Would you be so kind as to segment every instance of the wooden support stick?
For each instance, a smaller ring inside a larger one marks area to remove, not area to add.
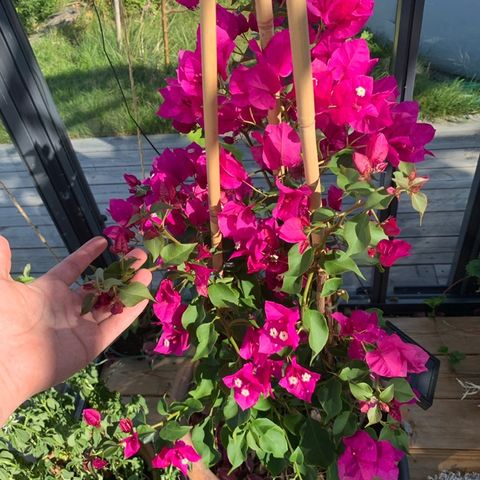
[[[291,43],[298,118],[298,126],[301,139],[306,182],[313,190],[313,194],[310,199],[310,210],[314,210],[321,206],[321,190],[315,122],[314,96],[309,37],[309,28],[307,18],[307,9],[306,0],[287,0],[288,19]]]
[[[255,9],[257,22],[262,50],[264,50],[267,46],[274,34],[274,22],[273,5],[272,0],[255,0]],[[268,112],[268,123],[277,125],[281,121],[280,113],[281,106],[279,98],[277,99],[275,107]]]
[[[205,140],[205,144],[207,163],[207,176],[211,235],[211,246],[217,249],[221,247],[221,236],[218,224],[218,214],[220,206],[220,171],[218,125],[218,97],[217,59],[216,10],[216,0],[200,0],[201,45],[202,65],[203,100]],[[218,253],[213,256],[213,269],[221,270],[223,261],[222,254]]]

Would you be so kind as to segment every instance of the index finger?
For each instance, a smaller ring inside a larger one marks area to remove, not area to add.
[[[44,275],[45,278],[53,278],[62,281],[68,285],[73,284],[97,257],[103,253],[108,244],[106,239],[102,237],[95,237],[87,242]]]

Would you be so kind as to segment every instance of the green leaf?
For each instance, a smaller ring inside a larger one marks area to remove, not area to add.
[[[473,277],[480,278],[480,259],[474,259],[469,262],[466,266],[466,271],[468,275]]]
[[[165,416],[169,415],[168,414],[168,407],[165,399],[163,398],[162,398],[158,401],[157,406],[157,411],[160,415]]]
[[[409,439],[407,434],[402,428],[398,428],[398,424],[386,424],[382,429],[379,436],[379,440],[386,441],[390,442],[394,447],[408,453],[409,449]]]
[[[341,380],[350,382],[355,381],[361,378],[366,376],[368,374],[368,370],[364,367],[360,367],[345,367],[340,371],[339,376]]]
[[[223,414],[225,419],[228,420],[234,417],[238,414],[239,409],[238,405],[234,399],[232,395],[230,396],[229,396],[225,405],[223,409]]]
[[[88,293],[84,298],[82,303],[81,314],[82,316],[87,314],[87,313],[91,312],[96,302],[97,298],[97,296],[93,293]]]
[[[202,323],[206,316],[203,303],[201,300],[196,302],[188,305],[185,311],[182,316],[182,326],[186,329],[191,325],[195,323]]]
[[[302,289],[302,285],[301,282],[302,278],[301,277],[297,277],[286,275],[284,275],[282,287],[282,291],[286,293],[293,294],[291,295],[300,293]]]
[[[409,383],[406,379],[402,378],[394,378],[389,381],[389,384],[394,384],[394,398],[398,401],[402,403],[406,403],[416,397]]]
[[[289,458],[290,462],[294,463],[298,465],[303,465],[304,463],[304,457],[302,449],[298,446],[291,454]]]
[[[213,428],[212,418],[207,417],[203,422],[195,425],[192,430],[192,441],[196,451],[197,451],[202,458],[202,462],[209,466],[213,465],[220,459],[221,455],[215,447],[215,440]]]
[[[342,278],[335,277],[333,278],[329,278],[324,284],[321,292],[321,296],[323,297],[327,297],[335,293],[342,287],[343,283],[343,282]]]
[[[366,427],[373,425],[374,425],[380,422],[382,418],[382,414],[380,409],[377,404],[377,406],[370,408],[367,413],[368,423]]]
[[[371,386],[366,383],[363,382],[359,383],[349,383],[350,390],[353,396],[358,400],[362,401],[366,401],[370,400],[373,395],[373,390]]]
[[[425,213],[428,203],[428,199],[426,195],[422,192],[419,192],[411,194],[411,198],[412,206],[420,215],[420,223],[422,222],[424,213]]]
[[[131,282],[126,286],[118,288],[118,292],[121,302],[127,307],[132,307],[136,305],[142,301],[146,299],[154,301],[149,289],[143,283],[137,282]]]
[[[227,451],[227,455],[230,462],[232,466],[231,471],[237,468],[244,463],[247,457],[247,446],[245,440],[245,432],[240,433],[238,428],[233,432],[233,436],[229,438],[228,442]]]
[[[194,356],[192,360],[195,361],[207,357],[213,349],[218,338],[219,334],[215,329],[214,322],[209,322],[211,323],[202,324],[197,328],[196,333],[197,338],[198,342],[197,348]]]
[[[343,437],[352,435],[356,431],[358,422],[356,415],[352,412],[348,411],[344,411],[339,415],[335,418],[333,425],[332,430],[333,435]]]
[[[317,388],[316,395],[325,413],[324,421],[328,422],[336,416],[342,411],[342,386],[341,382],[335,379],[333,379],[326,382],[320,383],[319,387]]]
[[[193,252],[197,245],[196,243],[190,244],[182,244],[170,243],[162,248],[160,255],[161,257],[167,265],[180,265],[188,260],[192,252]]]
[[[372,193],[368,195],[364,208],[366,210],[375,209],[382,210],[387,209],[393,199],[393,197],[391,194],[387,193],[385,189],[381,189]]]
[[[285,431],[279,426],[269,419],[265,418],[257,418],[250,423],[250,430],[254,436],[258,441],[258,445],[262,451],[272,454],[276,458],[283,458],[288,449],[288,444],[287,444]]]
[[[195,130],[190,132],[187,136],[191,143],[195,143],[201,147],[205,148],[205,139],[203,136],[203,128],[199,128]]]
[[[326,468],[335,461],[335,447],[327,430],[323,428],[320,423],[311,418],[307,418],[302,428],[301,433],[300,448],[302,449],[305,459],[305,463]]]
[[[343,228],[343,235],[348,245],[346,255],[351,256],[365,251],[370,243],[371,239],[369,226],[370,220],[367,214],[361,214],[346,222]]]
[[[321,207],[319,208],[313,212],[312,219],[312,223],[322,223],[326,222],[331,219],[335,216],[335,212],[331,209],[329,208]]]
[[[354,260],[353,260],[344,252],[340,251],[336,253],[336,258],[325,261],[325,269],[327,273],[331,276],[335,276],[346,272],[351,271],[357,274],[360,278],[365,279],[364,275],[362,274]]]
[[[311,267],[313,260],[314,256],[314,252],[312,248],[308,248],[302,253],[300,253],[299,248],[299,244],[295,244],[290,248],[288,255],[288,264],[289,268],[287,274],[288,275],[294,277],[298,277],[304,274]]]
[[[154,237],[156,238],[145,240],[144,239],[144,244],[146,249],[148,250],[152,257],[152,261],[154,262],[157,260],[164,245],[164,241],[162,237]]]
[[[208,294],[209,298],[213,305],[219,308],[227,308],[239,305],[240,295],[238,291],[233,289],[230,285],[225,284],[221,283],[216,283],[208,286]]]
[[[306,309],[303,313],[302,320],[303,324],[309,333],[309,345],[313,353],[311,363],[313,363],[314,358],[324,349],[329,337],[329,329],[324,315],[315,310]]]
[[[382,402],[389,403],[393,400],[394,396],[394,392],[395,388],[394,384],[391,384],[380,393],[379,398]]]
[[[160,430],[159,434],[160,438],[170,442],[174,442],[180,439],[190,431],[192,427],[188,426],[184,426],[180,425],[177,421],[171,421],[167,422],[164,427]]]

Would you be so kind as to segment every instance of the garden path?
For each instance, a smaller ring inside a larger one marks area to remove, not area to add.
[[[471,184],[480,152],[480,120],[474,119],[467,122],[445,122],[436,125],[437,135],[431,147],[436,157],[420,165],[420,174],[428,174],[431,180],[427,184],[425,190],[431,201],[422,226],[417,215],[405,200],[400,204],[399,223],[403,228],[402,236],[413,244],[413,255],[399,262],[391,271],[391,288],[405,286],[439,286],[446,285]],[[110,197],[125,197],[128,193],[122,178],[124,172],[140,175],[140,163],[136,137],[101,138],[74,140],[73,144],[101,211],[105,213]],[[12,145],[0,145],[0,178],[41,232],[56,255],[62,258],[67,253],[47,211],[34,187],[32,180]],[[0,188],[0,233],[9,239],[13,248],[13,271],[18,274],[26,263],[31,262],[33,274],[41,274],[57,262],[55,257],[41,242],[33,229],[20,214],[5,191]],[[150,137],[159,150],[168,147],[178,147],[188,143],[186,137],[172,135],[154,135]],[[144,155],[147,166],[155,153],[144,141]],[[361,286],[352,276],[348,286],[353,290]],[[368,282],[372,274],[371,270],[364,270]],[[328,176],[323,179],[326,186],[331,180]],[[253,168],[252,160],[248,164]]]

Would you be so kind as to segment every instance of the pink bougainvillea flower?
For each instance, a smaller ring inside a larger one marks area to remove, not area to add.
[[[385,335],[376,341],[376,349],[372,351],[367,352],[365,358],[371,372],[384,377],[405,377],[410,373],[420,373],[427,370],[426,366],[429,356],[423,349],[415,345],[406,343],[396,334]]]
[[[170,279],[163,279],[160,284],[155,297],[155,302],[153,305],[153,311],[158,320],[164,325],[173,323],[175,315],[181,304],[181,296],[175,289],[173,283]]]
[[[188,350],[190,346],[189,341],[189,333],[180,324],[173,327],[164,326],[162,334],[154,350],[157,353],[165,355],[169,355],[182,356],[184,352]]]
[[[393,166],[397,167],[400,161],[415,163],[423,161],[426,155],[434,155],[424,147],[433,140],[435,134],[435,130],[431,125],[424,123],[418,123],[419,107],[418,103],[413,101],[408,101],[391,105],[392,125],[384,131],[390,147],[388,159]]]
[[[226,237],[230,238],[235,242],[242,242],[251,239],[258,229],[257,222],[252,206],[247,206],[242,203],[234,201],[229,201],[223,206],[222,210],[218,215],[220,232]]]
[[[259,341],[259,352],[268,355],[276,353],[286,347],[290,347],[296,349],[299,343],[299,336],[296,329],[296,325],[300,318],[298,307],[289,308],[277,303],[270,301],[265,301],[265,310],[266,320],[260,332]]]
[[[176,0],[176,2],[190,9],[192,9],[196,8],[199,4],[199,1],[201,0]]]
[[[338,472],[340,480],[374,480],[378,479],[387,480],[397,480],[399,475],[398,462],[403,458],[404,453],[396,449],[388,441],[376,441],[367,433],[363,431],[359,431],[352,436],[343,439],[345,450],[338,460]]]
[[[271,387],[260,382],[255,373],[255,369],[253,363],[247,363],[239,370],[233,374],[225,377],[223,379],[224,384],[229,388],[233,389],[234,398],[235,400],[242,410],[246,410],[254,406],[258,402],[260,395],[268,391]]]
[[[243,359],[248,360],[257,356],[259,347],[259,335],[260,331],[257,329],[252,328],[254,327],[249,327],[246,332],[240,349],[239,354]]]
[[[191,263],[186,263],[186,272],[193,272],[194,276],[194,284],[196,288],[199,295],[206,297],[208,297],[208,285],[211,273],[213,272],[213,269],[208,267],[204,265],[195,264]]]
[[[98,410],[89,408],[85,409],[84,409],[82,413],[83,419],[88,425],[98,428],[101,426],[101,422],[102,418],[101,414]]]
[[[330,185],[327,194],[327,202],[328,206],[334,210],[339,211],[341,210],[342,206],[343,197],[344,191],[340,188],[335,185]]]
[[[263,147],[262,160],[264,165],[271,170],[277,170],[282,166],[290,168],[300,165],[302,161],[301,154],[301,147],[300,138],[295,130],[288,123],[281,123],[277,125],[268,125],[265,129],[265,133],[263,137]]]
[[[162,154],[154,158],[152,165],[152,175],[157,176],[158,174],[159,182],[168,182],[173,183],[173,186],[176,187],[194,174],[195,170],[193,163],[186,149],[182,148],[173,149],[166,148],[162,153]]]
[[[287,366],[284,377],[280,380],[279,384],[294,396],[311,404],[311,398],[315,390],[317,383],[321,377],[320,374],[310,371],[298,364],[295,356],[291,358],[291,363]]]
[[[277,219],[285,222],[293,217],[308,219],[309,212],[308,207],[308,202],[312,192],[311,188],[306,185],[303,185],[298,188],[291,188],[284,185],[278,178],[276,181],[276,185],[279,190],[279,197],[278,202],[273,211],[272,216]]]
[[[172,466],[180,470],[186,478],[188,475],[189,465],[193,462],[201,461],[201,456],[196,452],[194,448],[181,440],[177,440],[172,448],[164,447],[152,460],[152,468],[165,469]]]
[[[129,433],[132,432],[134,427],[133,422],[131,419],[127,418],[121,418],[119,422],[119,427],[121,431],[125,433]]]
[[[178,55],[177,80],[184,93],[189,96],[199,98],[202,94],[202,77],[201,56],[198,50],[194,52],[181,50]]]
[[[247,19],[243,14],[228,10],[217,3],[216,7],[217,21],[217,25],[227,33],[233,41],[239,35],[248,31],[249,28]]]
[[[263,53],[263,58],[269,65],[276,74],[280,77],[287,77],[291,75],[293,68],[291,51],[290,36],[288,28],[277,32],[276,32],[269,42]]]
[[[399,227],[398,228],[397,219],[394,217],[388,217],[385,221],[381,223],[381,226],[385,234],[390,237],[395,237],[399,235],[400,235],[401,231]]]
[[[121,441],[124,445],[124,457],[127,459],[132,457],[137,454],[141,447],[141,444],[137,431],[130,436],[123,439]]]
[[[386,160],[388,153],[388,143],[386,137],[381,133],[370,136],[365,153],[365,154],[358,152],[354,152],[353,157],[354,164],[364,180],[370,180],[371,176],[376,173],[384,172],[387,166]]]
[[[327,32],[331,32],[336,37],[340,39],[345,39],[353,36],[360,32],[373,12],[374,0],[308,0],[308,6],[309,18],[315,22],[322,20],[326,27]]]
[[[364,341],[370,343],[375,342],[379,337],[383,335],[383,331],[379,326],[378,317],[376,312],[369,312],[362,310],[354,310],[349,317],[340,312],[333,313],[332,316],[340,325],[340,330],[339,335],[342,337],[352,337],[359,341]]]
[[[408,242],[401,240],[396,239],[392,240],[386,240],[384,239],[379,242],[376,249],[379,256],[379,260],[382,266],[386,267],[390,267],[399,259],[410,255],[411,246]]]
[[[232,103],[240,107],[254,107],[260,110],[268,110],[274,108],[276,101],[276,95],[281,89],[281,84],[278,77],[268,64],[264,63],[258,63],[254,66],[250,68],[243,66],[238,67],[232,72],[230,83],[230,91],[232,98]]]
[[[128,253],[131,249],[129,245],[129,241],[135,238],[135,234],[127,228],[119,226],[108,226],[103,231],[104,235],[110,239],[113,243],[110,248],[113,253],[120,254],[124,254]]]
[[[305,232],[305,226],[301,219],[297,217],[298,218],[289,218],[280,228],[280,238],[288,243],[300,243],[304,246],[304,250],[308,245],[308,238]]]
[[[133,203],[126,200],[120,199],[111,199],[109,203],[109,207],[108,211],[115,222],[124,227],[128,226],[131,218],[138,210]]]
[[[99,457],[96,457],[92,459],[91,462],[92,467],[96,470],[101,470],[107,467],[108,466],[108,462],[105,460]]]
[[[222,189],[231,190],[243,188],[250,183],[249,180],[248,174],[243,165],[229,152],[224,149],[220,149],[220,181]]]
[[[372,60],[370,56],[370,51],[367,42],[363,39],[358,39],[343,43],[339,47],[332,55],[328,63],[328,69],[331,73],[334,80],[338,81],[346,79],[352,79],[361,76],[367,75],[377,63],[377,59]]]

